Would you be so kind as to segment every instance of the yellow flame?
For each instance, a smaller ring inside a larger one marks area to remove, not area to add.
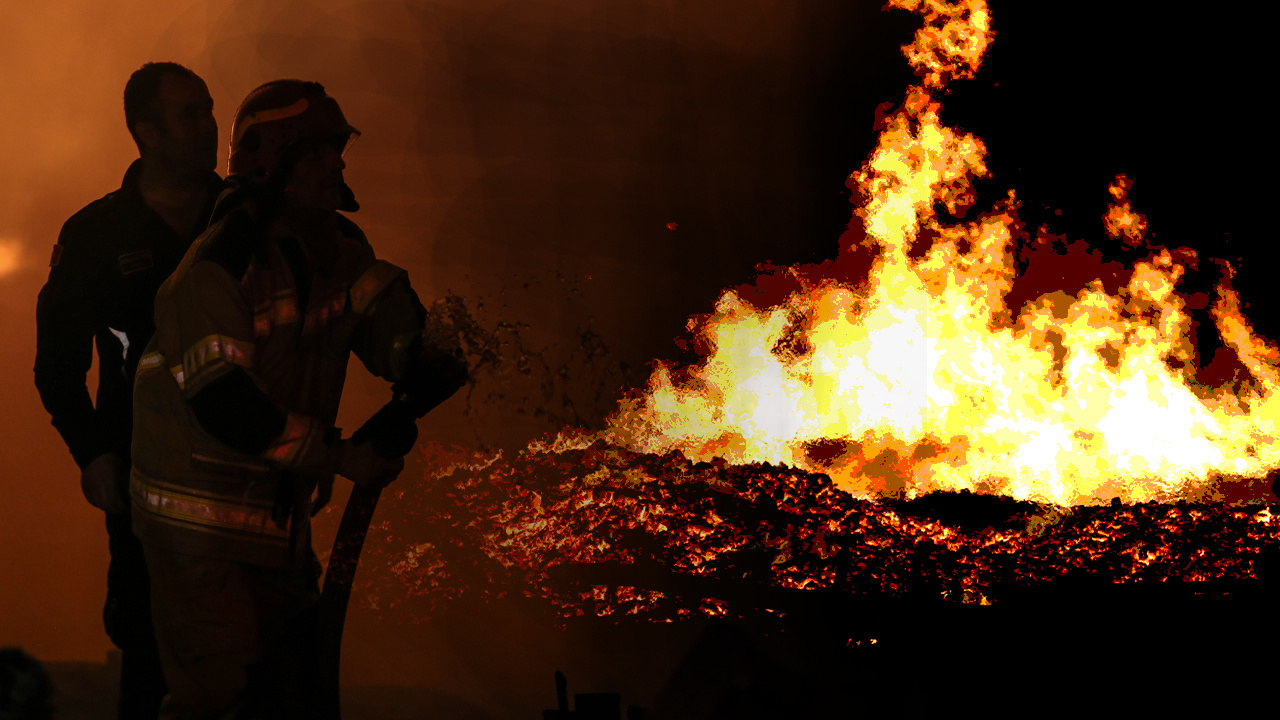
[[[1254,379],[1231,390],[1197,386],[1183,369],[1195,359],[1184,300],[1175,289],[1185,269],[1162,247],[1134,266],[1129,283],[1111,296],[1098,279],[1073,296],[1058,290],[1018,309],[1003,304],[1016,276],[1012,253],[1017,206],[1014,194],[971,222],[945,225],[934,213],[939,204],[958,217],[975,201],[971,180],[987,174],[981,140],[939,124],[940,105],[931,94],[953,77],[972,77],[992,36],[985,2],[895,0],[889,4],[922,13],[927,25],[904,52],[924,82],[908,89],[904,105],[887,119],[875,150],[855,177],[866,202],[854,212],[878,253],[865,283],[853,288],[832,280],[793,294],[778,306],[761,311],[726,291],[701,327],[710,354],[678,383],[663,364],[655,369],[644,395],[626,400],[609,420],[608,439],[648,453],[680,450],[693,459],[783,463],[830,474],[842,487],[862,495],[968,489],[1061,504],[1166,499],[1202,490],[1223,476],[1260,478],[1279,466],[1280,353],[1253,333],[1228,285],[1221,287],[1211,312],[1226,345],[1236,352]],[[1121,175],[1111,189],[1117,203],[1104,219],[1108,231],[1136,245],[1144,236],[1146,219],[1132,212],[1127,199],[1129,179]],[[926,253],[910,252],[924,231],[931,244]]]

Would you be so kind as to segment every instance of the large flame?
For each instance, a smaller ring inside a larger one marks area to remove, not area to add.
[[[844,489],[863,495],[969,489],[1062,504],[1091,503],[1117,496],[1127,501],[1165,500],[1204,490],[1223,478],[1261,478],[1280,465],[1277,431],[1280,354],[1252,331],[1228,282],[1219,286],[1211,311],[1217,332],[1251,375],[1223,388],[1195,383],[1195,351],[1186,299],[1175,291],[1191,252],[1154,247],[1115,293],[1107,293],[1100,279],[1074,295],[1053,291],[1019,308],[1005,308],[1016,274],[1013,256],[1018,204],[1013,193],[971,222],[943,221],[936,208],[962,218],[976,199],[971,180],[988,175],[982,140],[939,123],[939,95],[951,78],[973,77],[993,36],[985,1],[892,0],[889,5],[921,13],[926,25],[903,50],[922,82],[908,88],[903,105],[885,119],[876,149],[853,179],[862,199],[854,214],[875,257],[865,281],[806,280],[781,303],[762,309],[729,290],[703,322],[691,322],[708,352],[698,366],[680,369],[658,364],[643,395],[626,401],[610,421],[609,440],[643,452],[683,451],[691,459],[781,463],[827,473]],[[1145,238],[1146,218],[1133,212],[1126,195],[1132,181],[1121,175],[1110,189],[1116,202],[1103,219],[1107,232],[1136,248]]]

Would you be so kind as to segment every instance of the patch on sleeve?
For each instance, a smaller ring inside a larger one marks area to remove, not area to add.
[[[151,250],[141,250],[120,255],[118,259],[122,274],[129,274],[147,269],[154,265]]]
[[[63,251],[63,247],[61,244],[55,243],[53,247],[50,263],[50,267],[56,267],[59,263]]]

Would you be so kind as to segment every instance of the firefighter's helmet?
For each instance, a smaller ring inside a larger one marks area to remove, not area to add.
[[[336,100],[326,94],[321,83],[296,80],[278,80],[263,84],[251,92],[238,107],[232,127],[227,176],[254,183],[264,183],[278,170],[282,160],[305,142],[318,141],[333,142],[342,154],[360,134],[348,123]]]

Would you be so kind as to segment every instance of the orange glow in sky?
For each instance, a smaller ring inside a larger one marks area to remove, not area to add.
[[[20,241],[6,240],[0,240],[0,278],[7,276],[18,268],[21,258],[21,250],[22,246]]]

